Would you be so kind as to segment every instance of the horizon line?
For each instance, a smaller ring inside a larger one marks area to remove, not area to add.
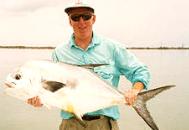
[[[15,45],[11,46],[7,45],[9,46],[1,45],[0,44],[0,49],[6,48],[7,49],[54,49],[57,47],[53,46],[23,46]],[[162,46],[158,47],[125,47],[128,49],[189,49],[189,47],[171,47]]]

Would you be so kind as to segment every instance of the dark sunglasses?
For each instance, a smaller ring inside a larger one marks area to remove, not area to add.
[[[80,19],[81,16],[83,20],[86,21],[90,19],[92,19],[90,18],[94,15],[92,14],[72,14],[74,15],[70,15],[70,17],[74,22],[78,22]]]

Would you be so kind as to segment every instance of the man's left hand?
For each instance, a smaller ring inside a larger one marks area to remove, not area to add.
[[[126,103],[130,106],[132,106],[137,98],[138,93],[145,88],[144,87],[144,86],[142,82],[136,82],[133,86],[133,88],[126,91],[125,96]]]
[[[125,94],[125,98],[127,105],[132,106],[137,98],[137,96],[140,91],[141,90],[135,89],[130,89],[128,90],[127,90]]]

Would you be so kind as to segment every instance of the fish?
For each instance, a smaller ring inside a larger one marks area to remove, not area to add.
[[[98,64],[80,65],[76,65],[67,63],[59,62],[55,62],[48,60],[32,60],[26,62],[22,65],[13,71],[14,72],[9,73],[5,81],[5,93],[9,95],[24,101],[27,101],[27,99],[38,96],[41,100],[42,104],[48,108],[55,107],[68,112],[72,113],[78,119],[82,121],[82,116],[90,112],[109,107],[122,104],[126,104],[125,96],[122,92],[116,89],[108,83],[100,78],[100,76],[93,71],[94,67],[99,67],[109,65],[107,64]],[[138,114],[147,124],[152,130],[159,130],[159,129],[152,117],[146,106],[146,102],[154,97],[161,92],[176,86],[174,85],[167,85],[158,88],[144,91],[140,92],[137,96],[136,100],[132,106]]]

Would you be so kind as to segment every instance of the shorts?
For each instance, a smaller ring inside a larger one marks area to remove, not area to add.
[[[85,125],[85,126],[81,124],[81,122],[77,120],[79,119],[74,118],[68,119],[63,119],[59,127],[59,130],[119,130],[118,124],[117,121],[105,116],[98,116],[101,118],[97,119],[95,118],[91,120],[83,120],[83,122]]]

